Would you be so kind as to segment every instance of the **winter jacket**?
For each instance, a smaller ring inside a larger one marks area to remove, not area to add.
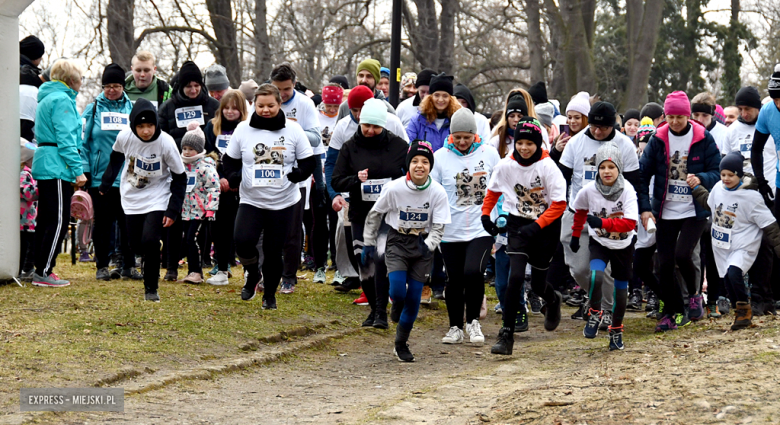
[[[135,84],[134,76],[131,74],[125,79],[125,92],[131,100],[135,100],[139,98],[143,98],[155,102],[158,109],[166,101],[171,97],[173,91],[170,85],[165,81],[159,78],[155,77],[150,86],[143,90],[139,89]],[[152,86],[156,85],[157,91],[157,96],[150,96],[147,92]]]
[[[37,213],[38,190],[36,182],[33,178],[29,167],[24,166],[20,174],[20,231],[25,232],[35,232]]]
[[[373,180],[389,178],[394,179],[405,175],[406,157],[409,144],[401,138],[385,130],[380,135],[367,139],[360,130],[342,146],[332,174],[331,185],[336,192],[349,192],[350,197],[349,220],[356,222],[363,222],[374,203],[370,201],[362,201],[361,182],[358,177],[358,172],[368,168],[368,179]]]
[[[110,156],[118,134],[122,130],[103,130],[102,119],[102,113],[118,113],[127,115],[127,120],[132,111],[133,105],[126,93],[119,99],[114,101],[107,99],[102,92],[94,102],[87,105],[82,115],[83,128],[82,133],[82,144],[81,153],[82,165],[85,173],[91,173],[92,180],[91,188],[99,188],[103,173],[108,165]],[[119,188],[119,176],[112,187]]]
[[[640,185],[636,186],[640,212],[651,211],[657,219],[662,218],[662,214],[669,177],[669,128],[668,123],[663,123],[656,131],[645,148],[640,161]],[[701,185],[710,191],[716,182],[720,180],[719,167],[721,156],[716,143],[708,131],[700,124],[691,120],[690,123],[693,136],[687,159],[687,170],[689,174],[695,174],[701,181]],[[697,219],[704,219],[710,215],[709,211],[701,207],[698,202],[694,202]],[[650,181],[655,176],[652,201],[649,195]]]
[[[188,178],[188,192],[186,192],[182,209],[182,220],[202,220],[208,218],[213,217],[219,206],[220,191],[219,178],[217,173],[215,160],[211,156],[207,156],[191,164],[184,163],[185,171]],[[192,182],[190,179],[194,179],[194,186],[190,189]]]
[[[186,132],[186,126],[182,127],[178,127],[176,121],[176,110],[183,107],[202,106],[204,123],[200,129],[205,130],[206,124],[213,118],[214,118],[219,107],[219,101],[209,96],[204,86],[198,96],[194,99],[187,98],[181,91],[176,91],[172,95],[158,110],[158,119],[161,129],[173,137],[180,151],[181,151],[181,140]]]
[[[35,129],[38,148],[33,160],[32,175],[37,180],[60,179],[74,184],[77,177],[83,174],[82,162],[79,153],[81,146],[81,120],[77,110],[75,99],[78,93],[61,81],[49,81],[40,86],[38,97],[38,107],[36,111]]]
[[[436,123],[427,121],[427,118],[418,111],[414,118],[410,122],[406,129],[410,141],[417,139],[428,141],[432,146],[434,153],[445,145],[450,134],[450,119],[446,117],[441,129],[437,128]]]
[[[217,136],[214,135],[213,119],[208,122],[204,131],[206,139],[205,146],[206,153],[215,153],[219,159],[217,162],[216,169],[220,178],[224,178],[224,171],[222,163],[222,154],[217,146]],[[221,135],[232,135],[239,122],[232,123],[228,122],[222,122]]]

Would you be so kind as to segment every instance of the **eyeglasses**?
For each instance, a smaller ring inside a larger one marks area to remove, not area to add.
[[[121,89],[124,87],[120,84],[109,84],[107,85],[103,85],[103,89],[106,90],[111,90],[116,91]]]
[[[602,132],[606,132],[613,128],[612,126],[605,126],[595,125],[591,124],[590,127],[594,130],[598,130]]]

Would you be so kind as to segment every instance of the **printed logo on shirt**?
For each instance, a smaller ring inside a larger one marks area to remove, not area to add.
[[[328,126],[326,126],[321,132],[322,138],[322,142],[326,147],[329,146],[330,141],[332,134]]]
[[[530,183],[530,189],[519,183],[515,185],[514,189],[517,196],[517,209],[520,216],[531,220],[535,220],[545,212],[549,206],[545,200],[544,193],[545,189],[541,181],[540,176],[536,176]]]
[[[687,168],[688,150],[682,151],[678,150],[671,156],[669,166],[669,181],[665,200],[677,202],[692,202],[692,191],[686,181],[687,175]]]
[[[283,165],[284,161],[284,153],[286,148],[282,146],[269,147],[263,143],[257,143],[253,149],[255,159],[254,164],[270,164]],[[276,145],[278,141],[273,143]],[[282,139],[281,137],[283,145],[283,136]]]
[[[297,114],[297,108],[293,108],[285,114],[286,118],[296,118]]]
[[[484,164],[481,160],[480,165],[471,170],[465,168],[460,172],[455,175],[455,182],[457,190],[457,194],[458,198],[456,202],[456,206],[463,206],[482,205],[484,200],[485,195],[487,188],[488,178],[488,174],[484,169]]]
[[[602,208],[600,212],[593,214],[597,217],[602,218],[624,218],[623,203],[619,202],[611,209],[612,213],[608,213],[606,208]],[[602,228],[593,229],[598,237],[607,238],[611,240],[624,240],[628,238],[629,234],[628,232],[609,232]]]
[[[681,151],[675,151],[670,160],[670,179],[675,180],[686,180],[687,176],[687,159],[688,151],[679,152]]]

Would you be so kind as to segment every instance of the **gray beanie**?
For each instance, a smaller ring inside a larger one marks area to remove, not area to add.
[[[221,91],[229,88],[229,81],[226,75],[226,68],[216,63],[205,70],[205,84],[208,91]]]
[[[473,134],[477,134],[477,127],[474,115],[469,108],[459,108],[452,116],[450,120],[450,134],[458,132],[467,132]]]
[[[555,108],[552,103],[546,102],[535,106],[535,111],[537,115],[539,120],[543,125],[548,126],[552,126],[552,122],[555,111]]]
[[[190,122],[187,127],[187,131],[183,137],[181,141],[181,147],[183,148],[187,146],[193,149],[199,153],[203,152],[205,148],[205,135],[199,126],[197,122]]]
[[[623,165],[622,161],[621,152],[617,145],[613,142],[603,142],[598,149],[596,155],[596,167],[598,168],[602,162],[609,160],[615,164],[621,174],[623,173]]]

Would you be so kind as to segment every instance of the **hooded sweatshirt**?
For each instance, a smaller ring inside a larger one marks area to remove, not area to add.
[[[133,108],[133,104],[125,93],[119,100],[108,100],[102,92],[93,103],[87,105],[82,115],[83,128],[81,133],[82,139],[81,159],[85,173],[91,173],[92,181],[92,189],[100,186],[102,176],[108,165],[113,146],[120,131],[128,127],[130,114]],[[119,179],[114,182],[113,187],[119,187]]]
[[[157,110],[166,101],[171,97],[173,91],[170,85],[165,81],[155,76],[149,86],[143,90],[137,87],[135,81],[134,77],[131,73],[125,80],[125,93],[133,102],[141,97],[150,100]]]
[[[69,182],[75,183],[77,177],[83,174],[82,162],[79,153],[81,146],[81,121],[76,108],[76,100],[77,92],[69,87],[63,81],[51,81],[41,85],[38,95],[38,106],[36,112],[36,137],[39,147],[33,160],[32,173],[35,180],[44,180],[57,179]]]
[[[454,86],[453,96],[457,98],[465,100],[468,105],[468,109],[470,109],[474,115],[477,126],[477,133],[484,142],[490,141],[491,135],[490,121],[483,114],[476,112],[476,104],[472,94],[466,86],[462,84],[458,84]]]

